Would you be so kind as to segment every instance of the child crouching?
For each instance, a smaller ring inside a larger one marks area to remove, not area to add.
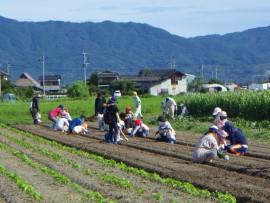
[[[156,139],[159,141],[164,141],[173,144],[175,143],[176,139],[175,134],[176,136],[176,134],[170,123],[168,122],[164,116],[159,116],[157,120],[159,124],[158,129],[158,130],[155,135],[159,134],[159,137]]]
[[[134,122],[134,127],[132,131],[131,136],[134,136],[145,137],[149,135],[149,127],[143,123],[141,119],[135,119]]]

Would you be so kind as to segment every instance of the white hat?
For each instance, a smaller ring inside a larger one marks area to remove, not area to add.
[[[215,107],[213,112],[212,115],[215,116],[220,112],[223,110],[219,107]]]
[[[221,111],[219,114],[220,117],[227,117],[227,113],[225,111]]]
[[[209,127],[209,131],[213,131],[217,132],[218,131],[218,127],[215,125],[213,125]]]

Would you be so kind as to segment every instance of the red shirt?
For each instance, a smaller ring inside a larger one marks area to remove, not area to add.
[[[58,107],[54,109],[49,113],[51,117],[56,117],[61,114],[62,114],[62,109]]]

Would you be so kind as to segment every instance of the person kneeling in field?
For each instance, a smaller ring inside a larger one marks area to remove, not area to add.
[[[159,137],[156,139],[159,141],[164,141],[173,144],[175,143],[176,139],[175,134],[176,136],[176,134],[170,123],[168,122],[164,116],[159,116],[157,120],[159,123],[158,131],[157,131],[155,135],[159,134]]]
[[[149,135],[149,127],[143,123],[141,119],[135,119],[134,122],[134,127],[132,131],[131,136],[134,136],[145,137]]]
[[[243,155],[247,152],[248,148],[248,142],[246,137],[242,131],[242,130],[234,126],[231,122],[227,121],[224,126],[223,129],[224,131],[228,133],[228,137],[226,139],[230,140],[230,144],[226,146],[225,147],[224,149],[228,151],[230,153],[235,154],[238,156]]]
[[[62,131],[63,132],[68,131],[69,126],[69,122],[67,118],[63,117],[59,118],[58,118],[55,124],[54,130]]]
[[[212,162],[214,158],[218,157],[222,159],[227,160],[229,159],[228,155],[224,155],[222,152],[222,150],[219,146],[219,142],[221,138],[219,132],[219,130],[217,126],[213,125],[208,130],[199,140],[195,148],[195,150],[192,157],[193,161],[199,163]]]
[[[85,116],[82,115],[78,118],[76,118],[69,122],[69,132],[72,133],[74,128],[77,126],[81,126],[85,121]]]
[[[72,133],[79,134],[87,134],[89,132],[87,128],[88,128],[88,126],[86,122],[85,121],[82,125],[78,125],[76,126],[72,129]]]

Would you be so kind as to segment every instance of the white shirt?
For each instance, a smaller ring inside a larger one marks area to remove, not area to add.
[[[139,97],[138,96],[134,96],[134,102],[135,108],[139,107],[141,105],[141,101]]]
[[[173,98],[169,97],[167,97],[164,102],[165,106],[168,107],[175,106],[176,108],[177,104]]]
[[[208,134],[202,136],[199,140],[196,146],[196,149],[201,149],[199,148],[208,149],[218,149],[218,145],[217,141],[212,133],[208,133]]]
[[[170,123],[167,121],[165,122],[160,125],[159,126],[159,130],[158,128],[159,132],[160,132],[164,130],[168,130],[170,132],[166,135],[169,137],[170,137],[170,138],[175,140],[176,138],[175,136],[176,134]]]
[[[69,123],[67,119],[65,118],[59,118],[56,123],[55,126],[55,130],[63,130],[65,125],[66,126],[68,127],[69,125]]]

